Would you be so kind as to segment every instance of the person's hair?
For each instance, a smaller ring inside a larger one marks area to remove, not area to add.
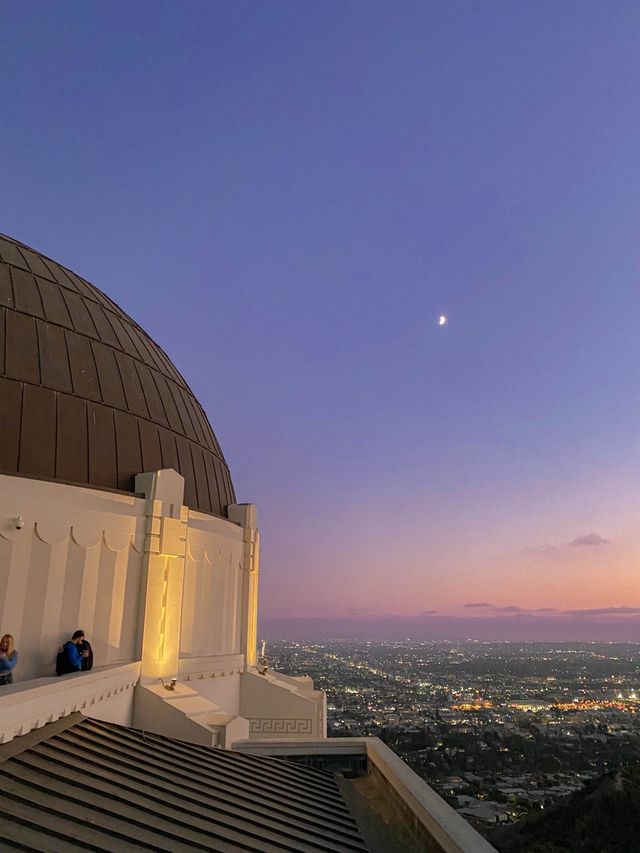
[[[8,642],[7,651],[7,657],[12,657],[14,650],[14,637],[9,634],[4,634],[0,640],[0,646],[6,641]]]
[[[75,640],[81,638],[85,636],[84,631],[80,629],[79,629],[74,632],[72,636],[72,640]]]

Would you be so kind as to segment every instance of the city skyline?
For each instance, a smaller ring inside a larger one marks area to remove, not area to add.
[[[638,267],[640,105],[640,11],[635,3],[518,2],[430,4],[248,2],[27,5],[9,0],[2,8],[4,28],[21,36],[8,40],[0,60],[4,119],[0,137],[3,171],[3,231],[56,258],[103,289],[165,348],[207,411],[228,461],[239,501],[255,501],[262,535],[261,631],[347,631],[392,637],[409,629],[436,637],[629,640],[640,635],[640,413],[637,405],[640,364]]]
[[[598,801],[593,791],[606,789],[610,781],[622,789],[621,774],[635,775],[640,754],[637,643],[555,643],[399,642],[353,641],[311,642],[282,640],[272,643],[271,658],[277,669],[293,676],[310,676],[327,694],[329,737],[380,737],[403,757],[405,761],[500,851],[550,850],[568,843],[568,849],[629,850],[637,833],[617,818],[610,798],[596,820],[592,818]],[[628,834],[605,847],[615,825],[625,825]],[[569,821],[558,827],[557,818],[564,808],[581,827],[574,830]],[[521,839],[530,829],[542,843],[530,848]],[[539,824],[544,815],[552,815],[553,836]],[[597,833],[603,837],[586,848],[583,839]],[[592,830],[584,833],[584,819],[592,819]],[[500,827],[512,825],[513,831],[501,832]],[[626,804],[636,800],[627,795]]]

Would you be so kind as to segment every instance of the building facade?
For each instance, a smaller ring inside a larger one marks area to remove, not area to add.
[[[94,672],[113,678],[118,667],[139,665],[137,687],[109,700],[118,721],[169,734],[178,730],[189,740],[229,746],[237,738],[322,737],[326,729],[324,696],[305,679],[297,680],[256,669],[259,538],[254,505],[237,503],[227,463],[202,407],[162,349],[106,295],[71,271],[7,237],[0,240],[0,333],[4,342],[0,381],[0,632],[13,634],[21,658],[15,670],[16,684],[53,676],[57,648],[80,626],[94,649]]]

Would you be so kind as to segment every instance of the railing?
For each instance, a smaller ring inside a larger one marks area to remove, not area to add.
[[[81,672],[59,677],[47,677],[20,682],[0,688],[0,743],[6,743],[14,738],[74,712],[81,711],[87,716],[102,717],[101,705],[111,699],[107,718],[129,725],[133,690],[140,677],[140,662],[107,666],[87,672]]]

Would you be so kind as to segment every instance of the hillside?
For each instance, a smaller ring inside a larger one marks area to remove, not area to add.
[[[640,764],[613,772],[593,781],[583,790],[574,794],[564,802],[547,811],[533,814],[520,824],[498,830],[489,837],[492,844],[502,853],[622,853],[640,853]]]

